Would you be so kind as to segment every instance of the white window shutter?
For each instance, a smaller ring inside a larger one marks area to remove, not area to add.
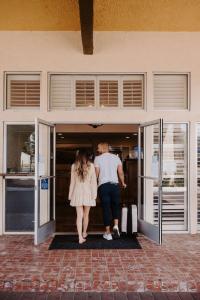
[[[128,75],[124,74],[109,75],[105,74],[101,75],[96,74],[50,74],[50,89],[49,106],[51,110],[58,109],[83,108],[107,108],[112,107],[119,108],[144,109],[144,74],[132,74]]]
[[[139,108],[143,108],[144,104],[144,75],[131,75],[133,76],[128,76],[122,77],[123,85],[123,107]]]
[[[95,79],[77,78],[76,80],[75,78],[75,99],[76,107],[94,107],[95,105]]]
[[[72,96],[73,84],[71,76],[65,75],[56,74],[50,76],[50,108],[53,109],[68,109],[72,107]]]
[[[157,109],[187,109],[188,107],[188,75],[186,74],[155,74],[154,77],[154,108]]]
[[[99,77],[99,103],[100,107],[118,107],[119,103],[119,82],[118,78],[109,78],[107,79],[105,75],[105,78],[101,77],[100,79]]]
[[[6,102],[6,106],[7,108],[28,107],[39,107],[40,105],[40,76],[39,74],[35,75],[27,74],[22,75],[20,74],[7,74],[6,77],[7,89]]]

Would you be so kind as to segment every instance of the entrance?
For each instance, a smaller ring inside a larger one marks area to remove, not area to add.
[[[56,232],[72,233],[76,231],[75,220],[75,209],[69,206],[68,195],[71,165],[74,161],[77,149],[84,148],[90,153],[91,161],[95,156],[98,142],[107,142],[110,146],[110,151],[120,156],[123,164],[127,189],[121,191],[121,206],[138,205],[138,230],[158,243],[162,242],[162,221],[161,217],[162,207],[162,120],[137,125],[129,124],[104,125],[98,124],[72,125],[55,125],[42,120],[36,120],[35,124],[5,124],[5,142],[6,152],[4,172],[5,198],[5,219],[4,224],[6,233],[13,232],[35,232],[35,244],[41,243],[49,236]],[[100,202],[97,198],[97,207],[91,209],[89,233],[104,231]]]
[[[87,149],[90,156],[91,161],[93,161],[98,152],[96,151],[98,143],[102,142],[106,142],[109,144],[111,152],[119,156],[123,163],[123,167],[125,175],[125,180],[127,184],[127,188],[125,190],[121,189],[121,206],[129,206],[133,204],[137,205],[137,175],[138,161],[137,157],[138,131],[138,125],[98,125],[93,124],[89,125],[57,125],[56,128],[57,135],[56,142],[56,231],[59,233],[63,232],[72,233],[76,232],[76,212],[74,208],[70,206],[70,202],[68,200],[68,195],[70,180],[70,176],[71,166],[75,158],[77,150],[81,148]],[[104,232],[103,220],[102,215],[102,210],[99,198],[97,198],[96,208],[91,208],[90,215],[89,232],[97,233]]]
[[[152,122],[136,125],[97,125],[93,124],[89,125],[56,125],[56,132],[57,134],[56,143],[56,229],[57,233],[72,233],[76,232],[76,213],[74,208],[70,206],[68,199],[71,166],[74,161],[77,149],[84,148],[90,153],[91,160],[93,161],[95,156],[98,143],[103,142],[107,142],[110,146],[110,151],[121,158],[125,175],[125,181],[127,184],[127,188],[121,191],[121,206],[130,207],[131,204],[135,204],[138,208],[138,223],[139,231],[158,243],[162,243],[162,222],[161,218],[162,200],[162,120],[157,120]],[[89,233],[104,232],[102,216],[102,211],[99,198],[97,198],[97,206],[91,209],[90,216]]]

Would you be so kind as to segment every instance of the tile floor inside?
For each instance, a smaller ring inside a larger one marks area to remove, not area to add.
[[[61,292],[98,291],[107,291],[111,292],[120,291],[132,291],[136,292],[151,291],[159,291],[200,292],[200,234],[196,235],[182,234],[164,235],[164,239],[162,247],[142,236],[137,237],[143,249],[134,250],[47,250],[51,239],[38,246],[33,246],[33,237],[25,235],[15,236],[0,236],[0,290],[15,291]]]

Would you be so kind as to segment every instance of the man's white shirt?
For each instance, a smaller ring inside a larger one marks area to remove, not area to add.
[[[99,186],[103,184],[108,182],[117,183],[119,182],[118,178],[118,174],[117,170],[119,165],[122,165],[122,163],[120,159],[117,155],[110,153],[107,152],[95,157],[94,163],[95,167],[98,167],[100,171],[99,173],[98,184]]]

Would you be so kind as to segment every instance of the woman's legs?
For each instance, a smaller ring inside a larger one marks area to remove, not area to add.
[[[77,223],[77,229],[79,237],[79,243],[83,243],[85,240],[82,235],[83,219],[83,206],[80,206],[76,207],[77,216],[77,220],[76,225]]]
[[[90,206],[84,206],[83,209],[83,237],[85,238],[87,235],[87,231],[89,220],[89,218]]]

